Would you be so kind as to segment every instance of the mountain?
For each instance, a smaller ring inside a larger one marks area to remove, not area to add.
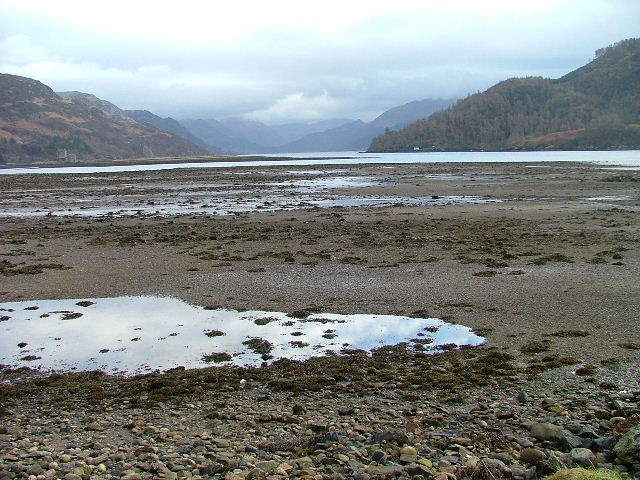
[[[361,150],[367,148],[374,137],[388,129],[400,128],[420,118],[425,118],[435,111],[448,107],[455,100],[439,100],[427,99],[413,102],[388,110],[371,122],[364,122],[360,120],[332,119],[308,124],[296,123],[277,125],[269,125],[256,121],[239,118],[228,118],[221,121],[214,119],[187,119],[179,121],[190,133],[208,145],[215,145],[225,152],[250,154],[255,153],[282,153]]]
[[[328,130],[309,134],[295,141],[277,147],[276,151],[284,153],[291,152],[318,152],[364,150],[369,146],[373,138],[388,129],[398,129],[418,119],[427,117],[436,111],[446,108],[455,101],[450,99],[427,99],[419,101],[414,101],[388,110],[372,121],[367,123],[360,120],[352,121]]]
[[[72,99],[89,106],[96,108],[104,113],[110,119],[121,123],[130,124],[136,123],[136,121],[127,115],[125,112],[115,105],[105,100],[99,98],[94,95],[76,91],[70,91],[66,92],[54,92],[59,96],[65,99]]]
[[[417,120],[427,117],[433,113],[447,108],[457,100],[454,99],[425,99],[415,101],[387,110],[371,122],[371,125],[384,129],[389,128],[393,130],[401,128]]]
[[[273,147],[287,142],[276,130],[269,126],[257,121],[234,117],[230,117],[222,121],[223,125],[237,137],[246,139],[250,143],[266,147]],[[255,154],[260,152],[251,152]]]
[[[68,92],[56,92],[57,95],[67,99],[72,99],[98,109],[102,111],[107,117],[118,122],[128,124],[133,124],[137,123],[148,124],[160,130],[171,133],[199,145],[207,150],[211,153],[217,153],[215,147],[209,146],[193,135],[175,120],[170,117],[162,118],[146,110],[122,110],[114,104],[90,94],[76,91]]]
[[[365,148],[368,144],[373,136],[367,136],[370,129],[368,124],[360,120],[356,120],[332,129],[307,135],[295,141],[280,146],[273,150],[277,152],[285,153],[306,152],[350,151]],[[368,142],[361,139],[364,137],[368,138]]]
[[[203,148],[187,140],[149,125],[118,121],[108,116],[99,108],[90,106],[73,98],[64,98],[54,93],[52,89],[38,81],[29,78],[0,73],[0,161],[15,163],[27,163],[35,161],[98,160],[106,160],[154,156],[178,156],[207,154]]]
[[[207,145],[214,145],[223,152],[228,153],[263,153],[267,148],[251,141],[222,122],[214,119],[186,119],[179,121],[191,134],[200,139]]]
[[[351,119],[344,119],[336,118],[310,123],[291,123],[276,125],[271,125],[271,128],[277,132],[280,137],[284,139],[284,143],[290,143],[310,134],[317,133],[336,128],[354,121]]]
[[[146,110],[123,110],[124,114],[132,119],[136,122],[143,124],[149,124],[160,130],[171,133],[197,144],[206,149],[211,153],[220,153],[218,148],[207,144],[190,132],[176,120],[170,117],[163,118]]]
[[[441,151],[480,150],[557,149],[604,149],[640,147],[640,61],[640,39],[628,39],[597,51],[595,59],[586,65],[558,79],[547,79],[540,77],[514,78],[498,83],[484,92],[470,96],[444,111],[433,114],[427,120],[419,120],[399,131],[386,133],[375,138],[368,151],[409,151],[415,149]]]

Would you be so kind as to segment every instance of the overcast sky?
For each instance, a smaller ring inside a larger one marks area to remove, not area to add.
[[[0,0],[0,71],[38,79],[56,91],[77,90],[94,94],[125,109],[147,109],[159,115],[180,118],[218,118],[241,116],[271,123],[320,120],[337,117],[369,119],[391,107],[422,98],[456,98],[480,91],[507,77],[537,75],[556,78],[590,61],[596,49],[622,39],[640,36],[640,0],[446,0],[290,1],[268,0],[178,1]]]

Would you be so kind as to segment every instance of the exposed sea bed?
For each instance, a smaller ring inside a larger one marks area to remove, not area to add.
[[[477,203],[498,202],[502,200],[470,195],[435,196],[431,195],[412,197],[389,195],[353,194],[345,195],[340,191],[386,185],[385,178],[378,180],[372,177],[351,176],[345,171],[346,175],[315,178],[296,178],[295,172],[287,172],[289,178],[276,181],[258,182],[244,181],[240,184],[228,183],[203,184],[185,183],[125,183],[116,188],[97,184],[87,188],[63,185],[58,189],[31,190],[29,195],[3,199],[0,203],[0,217],[30,217],[34,216],[83,217],[164,216],[192,214],[221,215],[256,212],[268,212],[309,208],[350,207],[384,207],[393,205],[440,206],[455,203]]]

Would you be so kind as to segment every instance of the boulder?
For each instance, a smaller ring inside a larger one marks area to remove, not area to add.
[[[640,425],[637,425],[621,436],[613,448],[617,458],[621,463],[629,465],[640,463]]]

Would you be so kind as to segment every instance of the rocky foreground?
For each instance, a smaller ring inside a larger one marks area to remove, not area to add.
[[[634,476],[640,473],[640,395],[634,368],[617,364],[604,365],[601,373],[568,366],[552,368],[572,360],[546,357],[521,368],[508,354],[484,347],[416,359],[397,352],[379,352],[372,357],[356,356],[346,361],[282,362],[271,367],[250,369],[232,368],[175,371],[131,379],[119,379],[95,373],[42,377],[30,371],[5,371],[4,397],[0,435],[0,479],[107,479],[178,478],[275,479],[293,478],[322,479],[406,478],[451,480],[464,478],[485,479],[507,478],[533,480],[566,466],[612,469]],[[636,388],[629,391],[607,380],[613,376]],[[314,375],[321,368],[326,368],[331,376]],[[422,371],[425,383],[416,380]]]

